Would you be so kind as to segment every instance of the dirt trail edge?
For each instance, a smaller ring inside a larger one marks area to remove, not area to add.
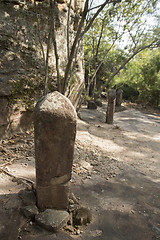
[[[128,108],[124,111],[115,113],[114,121],[114,125],[109,125],[105,123],[105,118],[106,104],[96,110],[89,110],[83,107],[80,112],[78,121],[73,170],[71,185],[72,190],[82,205],[90,208],[93,216],[92,222],[88,226],[80,228],[78,234],[69,231],[65,231],[55,234],[45,232],[37,227],[34,222],[26,222],[17,209],[21,204],[17,194],[22,189],[26,187],[22,182],[15,182],[14,179],[1,172],[0,177],[1,186],[0,191],[0,239],[7,240],[25,239],[46,240],[70,239],[87,240],[153,240],[160,239],[160,180],[159,176],[160,168],[160,115],[156,114],[144,114],[137,110]],[[14,136],[10,139],[2,141],[1,145],[0,160],[1,165],[8,163],[6,168],[10,173],[20,177],[29,178],[35,182],[33,134],[29,133]]]

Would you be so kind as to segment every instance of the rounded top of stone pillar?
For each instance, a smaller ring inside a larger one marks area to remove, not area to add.
[[[123,93],[123,90],[122,89],[118,89],[117,92],[117,93],[121,94],[119,93]]]
[[[77,115],[75,109],[72,104],[70,100],[66,97],[57,91],[53,91],[55,92],[50,93],[43,97],[39,100],[36,106],[36,109],[41,112],[47,112],[51,114],[54,114],[58,116],[67,116],[72,118],[73,119],[75,118],[76,120]]]

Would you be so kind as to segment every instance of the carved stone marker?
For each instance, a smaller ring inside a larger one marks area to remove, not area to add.
[[[61,209],[65,209],[68,207],[69,195],[69,181],[71,178],[72,166],[73,158],[74,146],[76,131],[76,113],[74,108],[69,99],[56,91],[43,97],[37,104],[35,108],[34,120],[35,128],[35,148],[36,170],[36,181],[37,201],[38,207],[43,209],[50,208]]]
[[[116,93],[116,106],[121,106],[122,100],[123,90],[122,89],[118,89]]]
[[[116,91],[115,89],[111,89],[110,91],[109,89],[108,96],[108,103],[106,115],[106,123],[111,124],[113,124],[113,118],[115,109],[116,97]]]

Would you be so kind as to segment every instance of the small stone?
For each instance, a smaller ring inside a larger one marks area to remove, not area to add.
[[[98,98],[95,102],[97,106],[102,107],[102,101],[99,99]]]
[[[79,205],[77,204],[72,204],[71,206],[70,204],[68,210],[69,212],[70,213],[78,209],[79,207]]]
[[[17,181],[16,181],[18,185],[19,185],[23,183],[22,179],[17,179]]]
[[[37,215],[36,215],[35,219],[36,221],[39,225],[47,230],[52,230],[50,231],[56,232],[60,229],[65,225],[66,225],[70,218],[69,213],[66,211],[50,209],[48,209],[43,212]]]
[[[91,176],[88,176],[85,178],[90,179],[91,179]]]
[[[82,207],[78,209],[77,209],[73,215],[73,219],[74,225],[86,225],[91,222],[92,216],[91,211],[89,209]]]
[[[26,206],[21,208],[21,212],[22,212],[24,216],[31,219],[35,217],[35,214],[36,216],[39,212],[38,213],[38,208],[34,205],[30,205],[32,206]]]
[[[72,233],[75,232],[75,228],[71,225],[68,226],[68,224],[64,229],[67,231]]]
[[[80,235],[80,233],[81,233],[79,229],[76,231],[76,235]]]
[[[88,101],[88,107],[87,105],[88,109],[97,109],[97,106],[95,102],[93,101]]]
[[[18,194],[20,198],[21,198],[23,203],[25,206],[36,205],[36,199],[35,195],[32,191],[22,190],[18,193]]]
[[[69,204],[71,205],[75,204],[74,203],[73,199],[69,199]]]

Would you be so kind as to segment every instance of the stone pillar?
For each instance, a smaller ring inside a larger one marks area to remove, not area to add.
[[[111,124],[113,124],[113,118],[115,109],[116,97],[116,91],[115,89],[111,89],[110,91],[109,89],[108,96],[108,103],[106,115],[106,123]]]
[[[123,90],[122,89],[118,89],[116,93],[116,106],[121,106],[122,100]]]
[[[35,108],[34,120],[35,130],[35,148],[36,170],[36,180],[37,202],[39,208],[43,209],[47,208],[64,209],[68,208],[69,192],[69,181],[71,178],[72,166],[73,158],[74,146],[76,131],[76,113],[74,108],[69,99],[64,96],[56,91],[43,97],[37,104]]]

